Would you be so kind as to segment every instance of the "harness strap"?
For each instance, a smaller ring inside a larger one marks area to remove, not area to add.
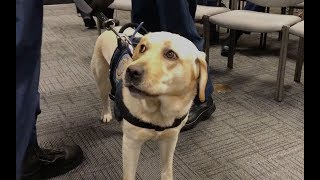
[[[109,77],[112,89],[111,90],[111,94],[109,95],[110,99],[112,99],[114,102],[116,90],[116,77],[114,77],[114,75],[118,66],[120,59],[121,53],[126,50],[121,46],[117,46],[117,47],[111,59],[110,68],[110,73]]]
[[[116,85],[118,82],[116,75],[116,72],[118,67],[120,63],[123,59],[123,57],[128,56],[132,57],[131,51],[129,47],[131,45],[124,43],[120,40],[122,39],[118,39],[118,45],[112,56],[110,64],[109,78],[111,83],[112,88],[111,90],[111,94],[109,94],[110,100],[111,98],[114,102],[116,90]],[[140,39],[139,37],[135,37],[131,36],[130,39],[131,43],[132,41],[132,46],[135,47],[139,43]]]
[[[188,113],[179,118],[175,119],[173,124],[170,126],[163,127],[161,126],[155,125],[151,123],[145,122],[138,118],[132,115],[129,111],[125,105],[123,101],[122,90],[122,83],[121,81],[117,84],[117,88],[115,102],[115,109],[114,107],[115,115],[117,120],[120,121],[123,119],[124,119],[131,124],[138,127],[150,129],[154,129],[156,131],[163,131],[167,129],[174,128],[180,125],[183,120],[187,117]]]

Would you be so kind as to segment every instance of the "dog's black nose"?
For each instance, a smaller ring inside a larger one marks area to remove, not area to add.
[[[143,76],[144,72],[144,70],[142,66],[138,65],[131,65],[127,68],[126,73],[126,80],[131,81],[131,82],[136,83],[140,82]]]

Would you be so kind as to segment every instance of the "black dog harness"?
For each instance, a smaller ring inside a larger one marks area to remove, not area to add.
[[[118,121],[122,121],[124,119],[131,124],[138,127],[150,129],[154,129],[156,131],[163,131],[170,128],[174,128],[180,125],[183,120],[187,117],[188,113],[181,117],[174,120],[174,123],[170,126],[164,127],[148,123],[132,115],[125,105],[123,101],[122,90],[122,81],[121,79],[126,63],[130,63],[132,59],[132,54],[131,50],[139,43],[140,39],[135,37],[130,37],[131,44],[125,43],[118,39],[118,45],[111,59],[110,72],[110,80],[112,87],[110,97],[110,99],[114,100],[114,111],[115,117]]]

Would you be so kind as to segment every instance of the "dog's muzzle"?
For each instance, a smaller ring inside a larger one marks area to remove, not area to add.
[[[142,81],[144,73],[144,68],[140,65],[131,65],[127,68],[126,72],[125,77],[126,82],[133,85],[140,85],[138,84]]]

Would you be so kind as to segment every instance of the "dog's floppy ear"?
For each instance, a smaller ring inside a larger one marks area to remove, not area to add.
[[[199,63],[199,86],[198,93],[200,101],[203,102],[205,101],[205,90],[208,77],[207,66],[206,58],[206,54],[204,52],[200,51],[199,50],[198,55],[196,62]]]

